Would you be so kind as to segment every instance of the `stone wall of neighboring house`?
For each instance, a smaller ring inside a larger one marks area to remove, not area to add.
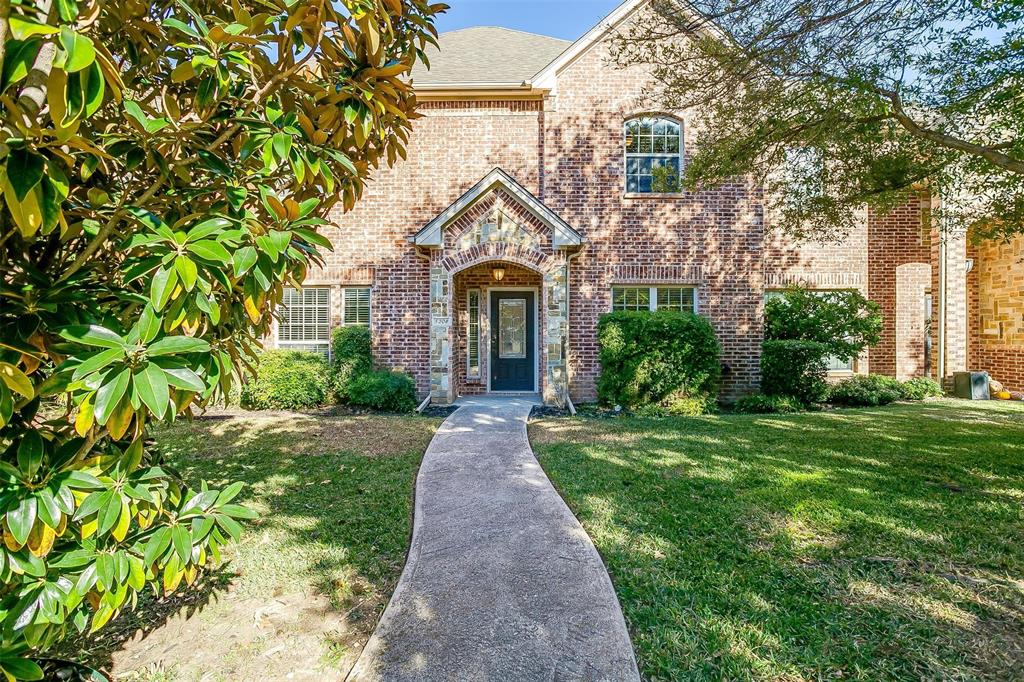
[[[611,286],[634,284],[698,285],[698,307],[712,321],[722,346],[725,366],[724,391],[727,396],[755,389],[759,383],[759,351],[763,336],[763,244],[762,205],[759,188],[740,182],[709,191],[691,192],[671,197],[625,195],[623,128],[625,120],[648,111],[639,100],[644,80],[640,69],[625,71],[609,68],[607,45],[598,43],[559,75],[556,96],[549,98],[545,121],[543,201],[587,238],[587,247],[570,265],[570,335],[569,346],[571,393],[575,400],[594,399],[599,371],[596,330],[599,317],[611,309]],[[679,117],[683,124],[684,157],[692,153],[692,113]]]
[[[1008,242],[986,241],[972,247],[971,254],[974,259],[974,267],[969,277],[971,304],[971,339],[969,367],[973,370],[984,370],[1013,390],[1024,391],[1024,237],[1019,236]]]

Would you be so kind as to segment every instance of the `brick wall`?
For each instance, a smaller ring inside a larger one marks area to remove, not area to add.
[[[595,398],[599,370],[595,331],[599,317],[611,309],[611,286],[625,283],[697,285],[701,312],[709,317],[721,341],[727,370],[723,387],[727,397],[752,390],[759,384],[759,350],[762,339],[763,222],[760,189],[743,181],[709,191],[687,192],[680,197],[632,196],[625,195],[623,128],[625,120],[648,111],[639,100],[644,81],[640,70],[621,71],[607,66],[607,47],[599,44],[559,75],[556,97],[549,98],[546,115],[543,201],[585,236],[588,246],[570,265],[570,332],[569,347],[571,396],[577,401]],[[691,129],[695,113],[685,112],[677,118],[683,121],[684,156],[692,152]]]
[[[620,71],[607,65],[607,46],[598,44],[561,73],[555,94],[543,100],[499,99],[422,102],[406,161],[380,170],[353,211],[331,216],[336,226],[325,231],[335,245],[323,271],[310,273],[309,282],[336,286],[372,284],[372,323],[377,361],[412,372],[422,396],[430,390],[430,260],[407,240],[495,167],[501,167],[585,237],[587,244],[569,265],[569,322],[568,353],[571,396],[578,402],[594,399],[599,371],[596,328],[599,317],[611,309],[611,287],[617,284],[697,285],[700,311],[712,321],[723,347],[726,397],[758,388],[764,290],[801,281],[820,288],[859,288],[884,305],[886,330],[882,345],[870,354],[872,371],[917,373],[922,351],[923,303],[914,307],[927,278],[921,266],[930,263],[930,244],[921,231],[920,206],[912,202],[888,216],[871,216],[844,242],[830,245],[794,244],[779,236],[766,236],[761,188],[743,179],[718,188],[669,197],[625,195],[623,125],[628,118],[649,112],[640,99],[645,82],[643,70]],[[482,384],[465,381],[465,289],[475,282],[483,288],[492,267],[482,266],[457,274],[453,287],[452,378],[458,393],[480,392]],[[683,124],[684,156],[691,155],[700,112],[687,111],[676,116]],[[536,253],[550,252],[550,236],[521,211],[514,216],[540,235]],[[446,247],[453,248],[471,224],[467,219],[455,222],[446,235]],[[539,277],[528,270],[510,269],[508,282],[520,280],[539,287]]]
[[[975,262],[974,268],[968,279],[971,299],[971,339],[969,367],[973,370],[984,370],[1013,390],[1024,391],[1024,237],[1019,237],[1009,242],[984,242],[972,248],[971,254]]]

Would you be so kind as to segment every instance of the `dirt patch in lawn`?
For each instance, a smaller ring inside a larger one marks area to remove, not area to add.
[[[222,413],[156,431],[157,448],[192,486],[204,480],[217,487],[236,479],[247,483],[239,500],[259,513],[240,542],[226,552],[223,566],[196,585],[166,599],[146,598],[135,612],[125,612],[96,637],[72,643],[64,653],[110,673],[116,679],[143,682],[266,682],[276,680],[342,680],[354,663],[392,593],[404,564],[410,535],[414,478],[423,453],[441,420],[419,417],[358,415],[327,416],[298,413]]]

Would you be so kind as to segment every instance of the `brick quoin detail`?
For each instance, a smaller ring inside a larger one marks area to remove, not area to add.
[[[447,339],[434,355],[448,354],[448,387],[454,396],[481,393],[487,383],[465,378],[465,290],[494,288],[490,272],[499,262],[507,269],[503,286],[535,286],[542,300],[548,290],[567,298],[567,320],[545,317],[565,302],[540,300],[539,328],[566,326],[556,348],[541,340],[538,352],[542,383],[560,370],[543,365],[564,353],[570,395],[577,402],[594,400],[600,371],[596,333],[599,317],[610,311],[613,285],[696,285],[700,310],[713,324],[723,350],[723,397],[732,398],[759,389],[765,292],[800,283],[820,289],[858,289],[882,306],[885,326],[881,343],[857,363],[857,371],[909,377],[936,370],[936,357],[926,359],[927,294],[937,302],[938,240],[929,222],[929,199],[914,197],[887,215],[864,214],[853,232],[836,244],[797,243],[781,234],[767,215],[761,186],[741,177],[721,186],[668,197],[625,194],[623,124],[629,118],[647,111],[641,100],[646,82],[643,69],[619,70],[610,64],[608,43],[597,43],[558,73],[555,94],[531,97],[423,96],[405,162],[379,170],[352,212],[334,212],[325,234],[335,244],[323,270],[309,273],[311,285],[372,285],[372,328],[377,362],[411,372],[422,397],[440,389],[432,378],[432,327],[442,317],[451,321]],[[951,244],[947,365],[951,371],[972,364],[1020,383],[1022,354],[1007,343],[968,341],[968,318],[975,333],[981,326],[979,279],[965,276],[966,247],[962,241]],[[496,168],[502,169],[583,237],[585,244],[572,254],[553,250],[551,230],[504,189],[494,189],[446,227],[438,255],[413,245],[409,239]],[[472,243],[478,223],[499,208],[523,230],[509,242]],[[691,157],[700,111],[676,112],[684,131],[683,159]],[[441,284],[437,272],[453,273],[448,284]],[[432,300],[432,268],[439,288]],[[985,256],[996,268],[1002,256]],[[933,308],[933,345],[938,315]]]

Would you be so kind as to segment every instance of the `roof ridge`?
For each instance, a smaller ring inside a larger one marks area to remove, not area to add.
[[[539,37],[561,42],[572,45],[573,41],[557,37],[503,26],[493,25],[475,25],[443,32],[439,35],[445,35],[479,29],[495,29],[522,34],[534,37]]]

